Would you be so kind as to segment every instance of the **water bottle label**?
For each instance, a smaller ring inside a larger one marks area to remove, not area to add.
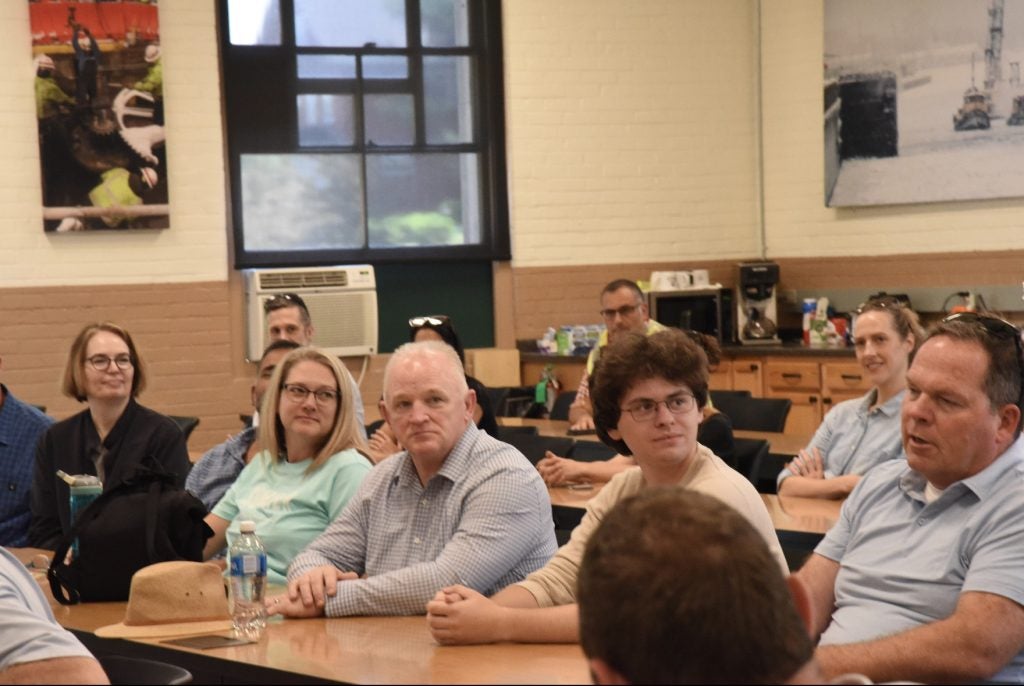
[[[252,574],[257,574],[264,577],[266,573],[267,560],[265,554],[246,554],[240,555],[232,556],[230,560],[230,572],[232,576],[240,576]]]

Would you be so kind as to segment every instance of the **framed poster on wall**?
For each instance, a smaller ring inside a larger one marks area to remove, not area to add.
[[[90,230],[160,229],[169,227],[163,96],[163,75],[157,0],[114,0],[91,2],[72,0],[29,0],[35,96],[40,152],[44,230],[51,233]]]

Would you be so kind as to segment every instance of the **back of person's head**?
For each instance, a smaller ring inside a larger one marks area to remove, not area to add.
[[[410,318],[409,323],[409,338],[410,342],[416,341],[417,334],[424,329],[428,329],[437,333],[441,340],[455,350],[461,362],[465,365],[465,355],[463,347],[450,318],[446,315],[429,315]]]
[[[660,378],[687,386],[694,396],[700,409],[705,406],[708,396],[708,361],[704,351],[692,338],[678,329],[670,328],[648,336],[635,333],[627,334],[609,344],[595,368],[590,384],[590,390],[595,426],[601,440],[624,455],[631,455],[632,451],[625,442],[611,438],[606,432],[617,427],[621,416],[622,399],[636,383],[649,379]]]
[[[115,335],[126,343],[131,360],[133,372],[131,394],[133,398],[137,397],[146,389],[147,377],[146,366],[131,336],[127,330],[113,322],[89,323],[81,329],[72,344],[62,377],[61,389],[64,395],[71,397],[81,402],[86,400],[86,390],[85,374],[86,354],[89,342],[96,334],[102,331]]]
[[[670,488],[647,490],[616,505],[589,539],[577,579],[581,644],[589,660],[602,662],[591,670],[600,678],[604,667],[633,684],[726,683],[784,683],[813,658],[813,645],[783,577],[763,538],[740,513],[717,499],[694,491]]]
[[[258,364],[262,364],[269,354],[277,351],[284,350],[291,351],[302,347],[299,343],[286,339],[279,339],[267,345],[260,358]]]
[[[338,398],[331,429],[310,465],[308,473],[318,469],[334,454],[350,448],[365,451],[366,445],[357,423],[352,386],[348,381],[348,376],[339,360],[317,348],[309,346],[296,348],[281,360],[274,372],[260,408],[261,421],[259,431],[259,441],[274,462],[285,460],[285,430],[277,412],[283,396],[283,387],[288,381],[290,371],[300,362],[307,361],[318,363],[330,371],[337,386]]]
[[[708,363],[709,370],[715,370],[721,362],[722,351],[718,340],[716,337],[694,330],[685,330],[685,332],[694,342],[698,344],[705,353]]]

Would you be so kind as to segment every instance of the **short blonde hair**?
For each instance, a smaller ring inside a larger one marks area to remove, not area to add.
[[[317,348],[308,346],[294,349],[277,365],[260,408],[259,440],[264,450],[268,452],[273,462],[281,462],[285,444],[284,428],[280,421],[278,411],[283,386],[292,368],[299,362],[310,361],[320,364],[330,370],[338,388],[339,399],[331,429],[324,443],[314,457],[307,474],[319,469],[331,456],[343,450],[353,448],[365,454],[366,445],[358,426],[354,404],[354,395],[348,374],[343,368],[339,360]]]
[[[144,362],[138,352],[130,334],[123,328],[111,322],[91,323],[82,329],[73,341],[62,377],[61,389],[63,394],[82,402],[86,400],[84,369],[86,361],[86,351],[88,343],[94,335],[102,331],[116,335],[126,343],[134,370],[130,396],[134,398],[142,393],[146,386],[146,370]]]
[[[406,343],[396,349],[386,364],[383,376],[383,396],[386,403],[390,398],[390,379],[393,368],[398,364],[410,358],[434,355],[449,363],[453,371],[459,371],[452,380],[456,385],[456,390],[463,394],[469,390],[462,361],[454,348],[446,342],[434,340]]]

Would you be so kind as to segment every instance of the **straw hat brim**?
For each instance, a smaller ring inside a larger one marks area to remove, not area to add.
[[[185,622],[151,625],[126,625],[122,622],[98,628],[95,632],[96,636],[103,638],[157,638],[215,633],[233,629],[231,619],[220,620],[193,622]]]

